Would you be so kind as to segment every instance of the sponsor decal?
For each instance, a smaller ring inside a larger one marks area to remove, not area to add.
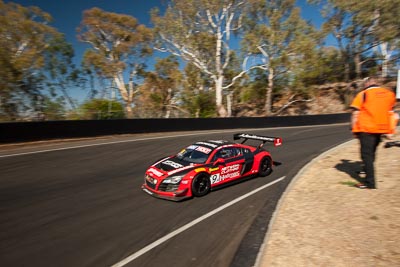
[[[196,174],[197,173],[202,171],[206,171],[206,169],[204,168],[199,168],[195,169]]]
[[[212,150],[208,148],[200,146],[199,146],[195,149],[198,151],[205,153],[205,154],[209,154]]]
[[[211,143],[203,142],[197,142],[196,144],[209,146],[215,148],[218,146],[216,145]]]
[[[275,146],[279,146],[282,145],[282,139],[279,137],[271,137],[263,136],[248,134],[236,134],[235,137],[236,139],[236,137],[248,139],[259,140],[271,142],[275,142],[274,143]]]
[[[155,166],[166,159],[168,159],[168,157],[167,157],[165,158],[164,158],[156,162],[152,165],[150,166]]]
[[[153,195],[153,192],[152,192],[145,188],[143,188],[143,192],[144,191],[149,194],[152,195]]]
[[[188,165],[188,166],[178,169],[173,170],[169,172],[168,171],[168,176],[169,176],[178,172],[180,172],[187,169],[193,168],[193,167],[192,165]]]
[[[223,167],[221,170],[221,175],[222,175],[232,172],[239,170],[240,165],[238,164],[234,164],[236,165],[226,166],[228,167]]]
[[[157,184],[157,179],[153,178],[148,175],[145,176],[147,177],[145,177],[147,181],[155,185]]]
[[[192,150],[194,150],[198,147],[195,145],[189,145],[191,146],[187,147],[187,149]]]
[[[211,142],[219,144],[223,144],[227,142],[224,140],[210,140]]]
[[[230,179],[235,178],[240,176],[240,172],[238,171],[236,172],[228,173],[223,175],[221,174],[215,174],[210,177],[211,182],[212,184],[220,182],[226,179]]]
[[[240,170],[239,172],[240,166],[239,164],[234,164],[236,165],[227,166],[222,168],[220,173],[212,175],[211,175],[210,179],[212,184],[220,182],[226,179],[230,179],[239,177],[240,175]]]
[[[162,163],[170,166],[176,169],[181,168],[184,166],[180,164],[170,160],[167,160]]]
[[[219,170],[219,167],[215,167],[217,168],[209,168],[209,172],[213,172]]]
[[[159,177],[163,176],[163,173],[155,169],[151,168],[147,171],[150,173],[155,175],[155,176]]]
[[[280,138],[276,138],[274,142],[275,147],[276,146],[278,146],[282,145],[282,139]]]

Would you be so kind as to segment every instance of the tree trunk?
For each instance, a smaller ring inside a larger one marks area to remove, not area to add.
[[[273,79],[274,77],[274,70],[273,68],[269,68],[268,80],[268,84],[266,92],[266,96],[264,109],[266,113],[267,117],[268,116],[272,114],[272,94],[274,83]]]
[[[354,57],[354,62],[356,70],[355,69],[356,73],[356,80],[361,79],[362,75],[361,67],[362,65],[360,58],[360,54],[358,53],[356,53]]]
[[[223,103],[223,91],[222,87],[223,81],[223,76],[219,76],[216,82],[215,88],[216,92],[216,105],[219,118],[220,117],[227,117],[227,111]]]
[[[389,43],[385,42],[380,45],[381,51],[382,54],[384,58],[382,62],[382,78],[386,78],[388,75],[388,63],[390,59],[391,56],[388,50],[388,44]]]
[[[346,82],[349,82],[350,80],[350,64],[347,62],[345,62],[344,67],[344,78]]]
[[[216,97],[216,105],[219,118],[220,117],[227,117],[227,111],[224,105],[223,104],[223,87],[224,77],[222,64],[221,60],[222,60],[221,56],[222,46],[222,35],[221,30],[222,29],[218,28],[216,44],[216,52],[215,56],[216,68],[216,77],[215,81]]]
[[[114,77],[114,81],[119,91],[121,96],[125,103],[125,109],[126,117],[129,118],[133,118],[133,111],[132,106],[133,98],[132,96],[125,86],[124,82],[123,81],[122,75],[115,75]]]
[[[232,97],[233,93],[231,92],[229,92],[226,97],[227,97],[227,117],[231,117],[232,115]]]
[[[125,108],[126,117],[129,118],[133,118],[133,110],[131,104],[132,103],[126,103]]]
[[[165,103],[165,114],[164,118],[170,118],[172,102],[172,90],[173,89],[169,88],[167,90],[167,97]]]

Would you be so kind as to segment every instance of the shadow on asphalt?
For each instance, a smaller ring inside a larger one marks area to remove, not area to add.
[[[346,173],[352,178],[360,182],[364,181],[363,180],[363,179],[358,173],[358,171],[362,170],[362,162],[360,161],[354,161],[346,159],[341,159],[341,162],[335,165],[335,167],[338,171]]]

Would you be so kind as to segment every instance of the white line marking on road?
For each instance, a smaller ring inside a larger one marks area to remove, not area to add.
[[[142,138],[108,142],[92,144],[75,146],[42,150],[27,152],[16,153],[12,154],[0,155],[0,158],[4,158],[8,157],[19,156],[34,154],[49,152],[66,150],[73,149],[98,146],[114,144],[140,141],[153,140],[168,138],[178,137],[191,136],[197,135],[198,136],[202,135],[206,135],[214,133],[240,132],[247,131],[256,131],[271,130],[271,127],[264,128],[256,128],[242,129],[220,130],[208,131],[200,133],[199,132],[191,134],[172,135],[155,137]],[[317,125],[307,125],[305,126],[295,126],[298,128],[303,128],[314,127]],[[320,127],[340,125],[341,123],[336,124],[326,125],[318,125]],[[291,128],[293,127],[277,127],[273,129]]]
[[[248,193],[242,196],[237,198],[202,216],[183,226],[176,230],[157,240],[136,252],[132,254],[126,258],[115,264],[111,267],[122,267],[151,250],[179,234],[197,224],[219,212],[250,196],[260,191],[281,181],[287,177],[283,176],[271,182]]]
[[[105,145],[122,143],[133,142],[150,140],[165,139],[165,138],[180,137],[206,134],[210,134],[211,133],[209,132],[205,133],[190,134],[176,135],[163,136],[155,137],[150,137],[146,138],[134,139],[125,140],[108,142],[92,144],[75,146],[60,148],[56,148],[52,149],[42,150],[27,152],[18,153],[5,155],[0,155],[0,158],[25,155],[41,153],[47,152],[58,151],[67,150],[72,149],[89,147]],[[215,132],[211,132],[212,133],[225,132],[227,131],[217,131]]]

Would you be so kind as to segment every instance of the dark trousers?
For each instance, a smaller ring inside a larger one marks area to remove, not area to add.
[[[364,166],[364,170],[366,174],[365,181],[365,185],[371,188],[376,188],[375,177],[374,161],[375,161],[376,150],[381,140],[381,134],[359,133],[358,137],[360,141],[361,152],[361,156]]]

